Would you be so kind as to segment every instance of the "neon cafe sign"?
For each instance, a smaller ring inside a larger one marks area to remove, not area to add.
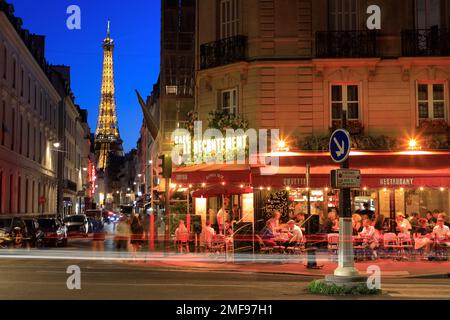
[[[219,131],[212,135],[211,134],[199,135],[201,136],[196,135],[192,138],[190,134],[183,129],[177,129],[172,135],[172,139],[174,143],[174,147],[172,151],[172,157],[175,164],[208,163],[214,162],[214,163],[227,161],[231,162],[237,160],[245,160],[248,148],[247,137],[243,132],[239,134],[238,130],[232,135],[224,137]]]

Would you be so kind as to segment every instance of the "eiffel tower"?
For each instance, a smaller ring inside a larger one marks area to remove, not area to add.
[[[118,156],[124,156],[122,142],[119,132],[116,110],[115,93],[113,62],[113,56],[114,42],[110,35],[110,22],[108,21],[107,35],[103,42],[104,57],[102,78],[101,97],[95,140],[95,151],[97,162],[97,169],[100,171],[105,171],[107,167],[109,155],[112,152]]]

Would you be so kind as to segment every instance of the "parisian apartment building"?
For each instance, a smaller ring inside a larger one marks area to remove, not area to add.
[[[45,36],[33,34],[22,28],[22,20],[14,15],[14,7],[1,0],[0,5],[0,171],[0,214],[64,214],[76,213],[77,199],[88,185],[90,150],[89,128],[87,124],[87,113],[74,104],[74,100],[64,93],[70,91],[70,80],[67,82],[67,71],[60,66],[52,67],[45,61]]]
[[[196,107],[201,120],[206,120],[209,112],[218,109],[238,114],[247,119],[251,128],[280,128],[282,135],[294,139],[312,135],[327,135],[332,128],[340,125],[342,110],[346,110],[349,124],[353,132],[369,135],[407,135],[433,127],[445,134],[449,121],[450,35],[450,0],[407,0],[391,1],[335,0],[198,0],[196,60]],[[371,20],[373,12],[380,18]]]

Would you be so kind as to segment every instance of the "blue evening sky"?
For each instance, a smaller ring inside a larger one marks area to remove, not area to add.
[[[150,94],[153,85],[157,80],[159,72],[160,37],[160,0],[130,0],[126,1],[114,0],[6,0],[14,5],[16,16],[22,18],[24,28],[29,29],[31,33],[42,34],[46,36],[46,59],[52,64],[62,64],[71,66],[71,82],[76,101],[82,108],[88,109],[91,131],[95,132],[100,96],[103,54],[101,44],[106,35],[107,21],[111,19],[111,36],[116,43],[114,58],[116,93],[116,99],[120,134],[124,142],[124,149],[127,151],[136,146],[143,117],[134,90],[138,89],[144,98]],[[66,26],[66,21],[69,16],[66,12],[69,5],[78,5],[81,9],[81,30],[69,30]]]

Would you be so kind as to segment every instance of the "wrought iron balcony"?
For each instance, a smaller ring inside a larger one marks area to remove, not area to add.
[[[70,180],[66,179],[65,179],[63,183],[64,189],[69,190],[75,192],[77,192],[77,184],[74,182]]]
[[[239,35],[236,36],[201,45],[200,50],[200,68],[205,69],[212,68],[246,60],[247,42],[247,37]]]
[[[368,30],[362,31],[320,31],[316,33],[316,58],[360,58],[377,57],[377,36],[376,31]]]
[[[402,52],[403,56],[415,57],[426,56],[450,56],[450,29],[446,29],[435,27],[428,29],[406,30],[402,31]]]

